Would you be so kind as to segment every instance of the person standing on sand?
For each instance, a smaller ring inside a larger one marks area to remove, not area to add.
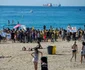
[[[38,51],[38,48],[36,47],[35,46],[34,51],[31,55],[33,58],[32,62],[33,60],[35,70],[37,70],[38,66],[39,54],[40,52],[42,57],[42,55],[43,55],[41,51]]]
[[[75,58],[75,62],[76,60],[76,56],[78,49],[78,45],[77,47],[76,41],[75,41],[72,47],[72,58],[70,60],[71,62],[74,56]]]
[[[81,57],[81,64],[83,60],[83,56],[85,60],[85,42],[82,42],[82,46]]]

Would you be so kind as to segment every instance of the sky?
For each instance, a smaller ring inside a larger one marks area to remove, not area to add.
[[[9,5],[16,6],[43,6],[43,4],[45,4],[50,3],[59,5],[60,4],[63,6],[85,6],[85,0],[0,0],[0,5],[7,5],[11,6]]]

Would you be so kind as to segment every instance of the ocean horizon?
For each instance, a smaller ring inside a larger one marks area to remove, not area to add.
[[[33,28],[42,30],[44,25],[46,25],[46,28],[49,29],[51,25],[54,29],[58,28],[62,28],[66,29],[69,23],[72,27],[77,27],[77,29],[80,28],[84,29],[85,21],[85,6],[67,6],[55,7],[57,6],[53,7],[55,6],[51,7],[37,6],[0,6],[0,28],[1,30],[4,26],[5,28],[7,27],[12,28],[15,26],[7,26],[8,24],[8,20],[9,20],[11,25],[13,24],[17,24],[18,22],[23,25],[26,25],[26,27],[35,27]]]

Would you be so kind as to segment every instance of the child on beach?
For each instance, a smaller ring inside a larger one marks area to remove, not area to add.
[[[73,57],[75,57],[75,62],[76,60],[76,56],[78,49],[76,42],[77,41],[75,41],[72,47],[72,58],[70,60],[71,62]]]
[[[34,47],[34,52],[30,55],[33,57],[33,61],[35,70],[37,70],[38,62],[39,57],[39,53],[41,53],[41,57],[43,55],[42,52],[38,51],[38,50],[37,46],[35,49]]]
[[[83,56],[85,60],[85,42],[82,42],[82,46],[81,57],[81,64],[83,60]]]

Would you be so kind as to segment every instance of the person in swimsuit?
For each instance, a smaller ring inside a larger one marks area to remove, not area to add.
[[[81,57],[81,64],[83,60],[83,56],[85,60],[85,42],[82,42],[82,46]]]
[[[74,56],[75,58],[75,62],[76,60],[76,56],[78,49],[78,45],[77,47],[76,41],[75,41],[72,47],[72,58],[70,60],[71,62]]]
[[[38,51],[38,48],[36,47],[35,46],[34,51],[31,55],[33,58],[32,62],[33,60],[35,70],[37,70],[38,63],[39,57],[39,53],[41,53],[41,57],[43,55],[42,52]]]

